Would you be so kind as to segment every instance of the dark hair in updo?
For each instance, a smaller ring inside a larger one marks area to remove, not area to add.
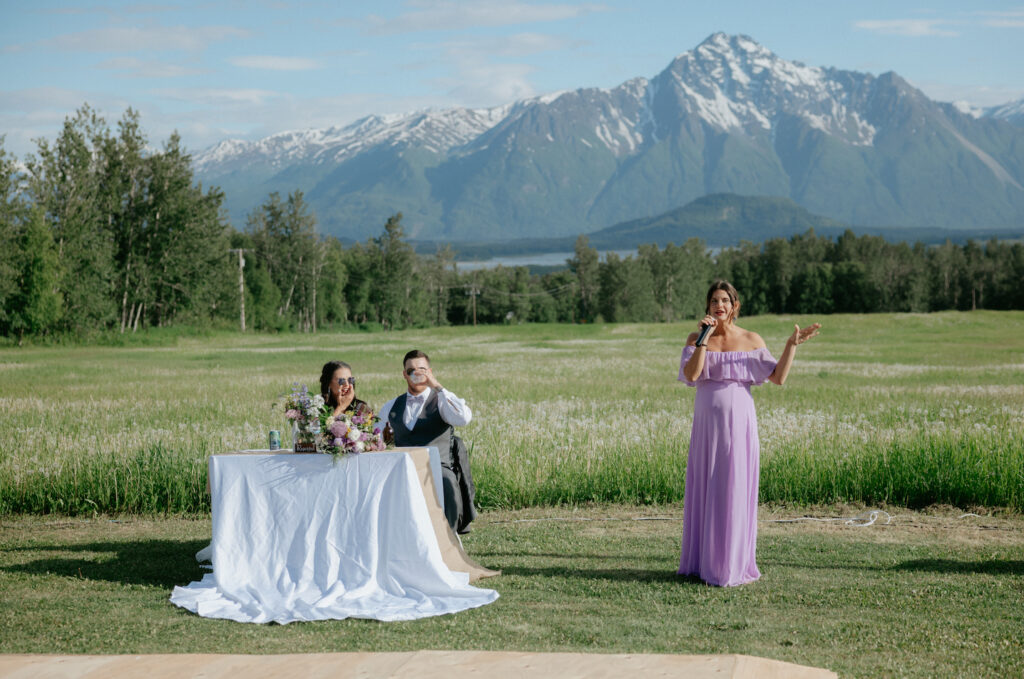
[[[738,309],[734,309],[739,302],[738,292],[735,287],[727,281],[720,279],[711,284],[706,296],[706,306],[705,313],[710,314],[710,303],[713,295],[716,291],[721,290],[725,291],[728,295],[734,307],[733,320],[739,315]]]
[[[351,366],[345,362],[341,361],[328,361],[323,367],[320,379],[321,395],[328,406],[335,407],[338,405],[330,388],[332,376],[339,368],[345,368],[352,372]]]

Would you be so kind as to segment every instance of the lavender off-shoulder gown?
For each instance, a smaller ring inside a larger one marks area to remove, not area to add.
[[[694,383],[684,378],[683,368],[696,349],[687,345],[682,353],[679,380],[697,387],[687,467],[684,503],[684,523],[679,574],[696,575],[711,585],[730,586],[751,582],[761,577],[755,559],[759,470],[759,444],[756,414],[750,390],[751,384],[762,384],[773,372],[776,362],[767,349],[749,351],[707,352],[703,370]]]

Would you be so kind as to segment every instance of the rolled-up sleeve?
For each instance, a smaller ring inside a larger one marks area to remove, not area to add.
[[[465,401],[446,389],[442,389],[438,391],[438,407],[440,415],[445,422],[454,426],[465,426],[469,424],[472,418],[472,411]]]

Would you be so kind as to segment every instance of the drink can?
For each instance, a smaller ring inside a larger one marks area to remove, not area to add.
[[[281,435],[279,430],[271,430],[269,433],[269,449],[273,451],[279,450],[281,447]]]

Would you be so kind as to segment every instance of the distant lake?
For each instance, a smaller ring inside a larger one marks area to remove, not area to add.
[[[484,260],[457,261],[458,270],[462,272],[494,268],[498,266],[508,267],[525,266],[564,266],[567,260],[576,256],[573,251],[567,252],[540,253],[525,255],[515,255],[495,257]],[[612,252],[623,258],[630,256],[637,257],[638,249],[624,249],[622,250],[604,250],[598,252],[600,259],[605,261],[607,253]],[[717,255],[722,248],[718,247],[707,248],[712,256]]]
[[[539,253],[535,254],[495,257],[484,260],[468,261],[457,261],[456,263],[459,271],[469,271],[494,268],[501,266],[506,267],[529,266],[558,266],[565,265],[566,261],[574,257],[576,253],[570,252]],[[599,251],[599,257],[604,260],[608,252],[613,252],[621,257],[637,255],[637,249],[626,249],[628,250]]]

